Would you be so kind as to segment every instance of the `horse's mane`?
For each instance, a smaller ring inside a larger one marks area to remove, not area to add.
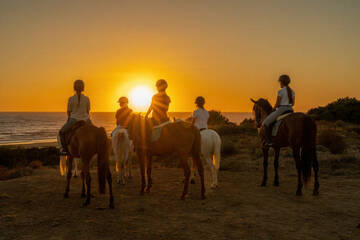
[[[256,105],[257,103],[263,110],[269,114],[270,113],[273,111],[273,107],[272,106],[267,99],[261,98],[260,99],[256,101]]]

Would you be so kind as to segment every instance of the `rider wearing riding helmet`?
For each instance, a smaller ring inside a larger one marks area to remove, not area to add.
[[[276,121],[277,117],[278,117],[286,112],[293,112],[293,108],[295,101],[295,92],[289,87],[290,81],[291,81],[289,76],[287,75],[281,75],[278,80],[280,84],[281,89],[278,92],[277,99],[276,103],[274,107],[276,110],[271,113],[267,116],[263,122],[263,126],[265,130],[266,143],[265,144],[269,146],[271,145],[271,141],[272,135],[271,125]]]
[[[120,109],[118,109],[115,116],[116,120],[116,124],[117,126],[121,126],[123,128],[127,128],[132,112],[132,108],[131,110],[128,106],[128,102],[129,102],[127,97],[120,97],[118,101],[119,105],[120,105]]]
[[[75,81],[73,86],[76,93],[68,99],[67,112],[68,120],[59,131],[58,142],[60,146],[60,152],[63,154],[68,154],[67,149],[65,141],[65,134],[72,128],[73,124],[77,122],[82,120],[88,123],[91,123],[89,114],[90,108],[90,101],[88,97],[82,94],[84,90],[84,82],[79,79]]]
[[[152,118],[155,125],[156,125],[169,121],[169,118],[167,114],[170,102],[171,102],[170,97],[166,94],[166,90],[168,86],[167,82],[163,79],[159,79],[156,83],[156,88],[157,86],[158,93],[153,96],[152,99],[151,105],[148,110],[146,114],[146,118],[152,111]]]
[[[207,124],[209,117],[209,113],[204,107],[205,101],[204,97],[200,96],[198,96],[195,101],[196,106],[197,104],[198,109],[193,112],[193,124],[201,131],[205,130],[208,128]]]

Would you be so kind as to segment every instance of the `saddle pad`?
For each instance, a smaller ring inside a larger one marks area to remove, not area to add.
[[[157,141],[160,137],[162,132],[162,128],[167,125],[171,123],[172,122],[169,121],[165,122],[159,125],[153,127],[151,137],[151,142],[153,142]]]
[[[282,120],[279,120],[275,122],[272,129],[272,135],[273,137],[277,136],[278,131],[280,126],[282,122]]]
[[[278,116],[280,117],[277,117],[276,121],[279,121],[285,118],[293,113],[294,112],[290,112],[285,114]]]
[[[277,136],[278,131],[281,124],[283,120],[284,119],[288,116],[292,114],[292,112],[288,113],[287,113],[279,116],[274,124],[274,125],[272,129],[272,136],[275,136],[273,137]]]

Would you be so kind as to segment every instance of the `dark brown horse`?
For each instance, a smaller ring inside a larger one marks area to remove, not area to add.
[[[315,122],[310,117],[303,113],[293,113],[284,119],[279,128],[277,136],[272,139],[275,154],[274,165],[275,171],[274,186],[279,186],[279,179],[278,172],[280,148],[285,147],[291,147],[293,151],[293,155],[295,160],[298,176],[298,185],[296,195],[302,195],[302,190],[303,182],[306,183],[311,175],[311,166],[314,170],[314,186],[313,195],[319,195],[319,190],[318,173],[319,167],[316,152],[316,140],[317,128]],[[261,126],[265,118],[274,110],[269,102],[265,99],[260,99],[256,101],[252,99],[251,100],[254,104],[253,110],[257,127],[259,130],[259,136],[263,143],[264,142],[265,134]],[[261,186],[266,186],[267,178],[268,156],[269,148],[262,145],[262,149],[264,157],[263,166],[264,170],[264,174]]]
[[[114,208],[114,202],[112,190],[112,179],[109,167],[109,154],[110,148],[106,133],[104,128],[98,128],[84,122],[79,122],[81,126],[77,128],[71,137],[68,147],[70,155],[68,158],[67,179],[67,183],[64,197],[68,199],[69,193],[70,180],[72,175],[72,168],[73,158],[81,158],[82,166],[82,170],[81,174],[82,180],[82,191],[81,198],[86,197],[86,200],[83,204],[84,207],[90,204],[91,194],[91,179],[89,169],[91,159],[96,153],[98,156],[98,163],[97,161],[98,174],[99,192],[104,194],[106,189],[106,178],[109,186],[110,200],[109,208]],[[87,191],[85,196],[85,180],[86,182],[86,189]]]
[[[152,127],[151,119],[145,118],[138,114],[134,114],[129,122],[128,128],[129,134],[134,143],[135,149],[139,159],[141,174],[141,194],[145,192],[150,192],[152,185],[151,171],[152,171],[152,156],[168,155],[174,153],[175,153],[179,156],[184,173],[185,178],[184,183],[184,187],[181,199],[185,199],[188,192],[190,173],[190,168],[188,162],[188,158],[191,156],[198,169],[201,182],[201,198],[205,199],[204,172],[202,163],[200,159],[201,149],[201,140],[200,131],[194,126],[188,123],[182,121],[170,123],[162,128],[162,131],[159,139],[154,142],[151,141]],[[145,169],[147,174],[147,186],[145,179]]]

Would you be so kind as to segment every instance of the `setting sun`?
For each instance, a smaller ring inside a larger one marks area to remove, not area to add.
[[[130,105],[132,105],[135,109],[137,111],[146,111],[148,107],[149,107],[151,103],[151,99],[153,94],[153,90],[150,88],[146,86],[137,86],[132,89],[131,90],[129,94],[130,99]]]

